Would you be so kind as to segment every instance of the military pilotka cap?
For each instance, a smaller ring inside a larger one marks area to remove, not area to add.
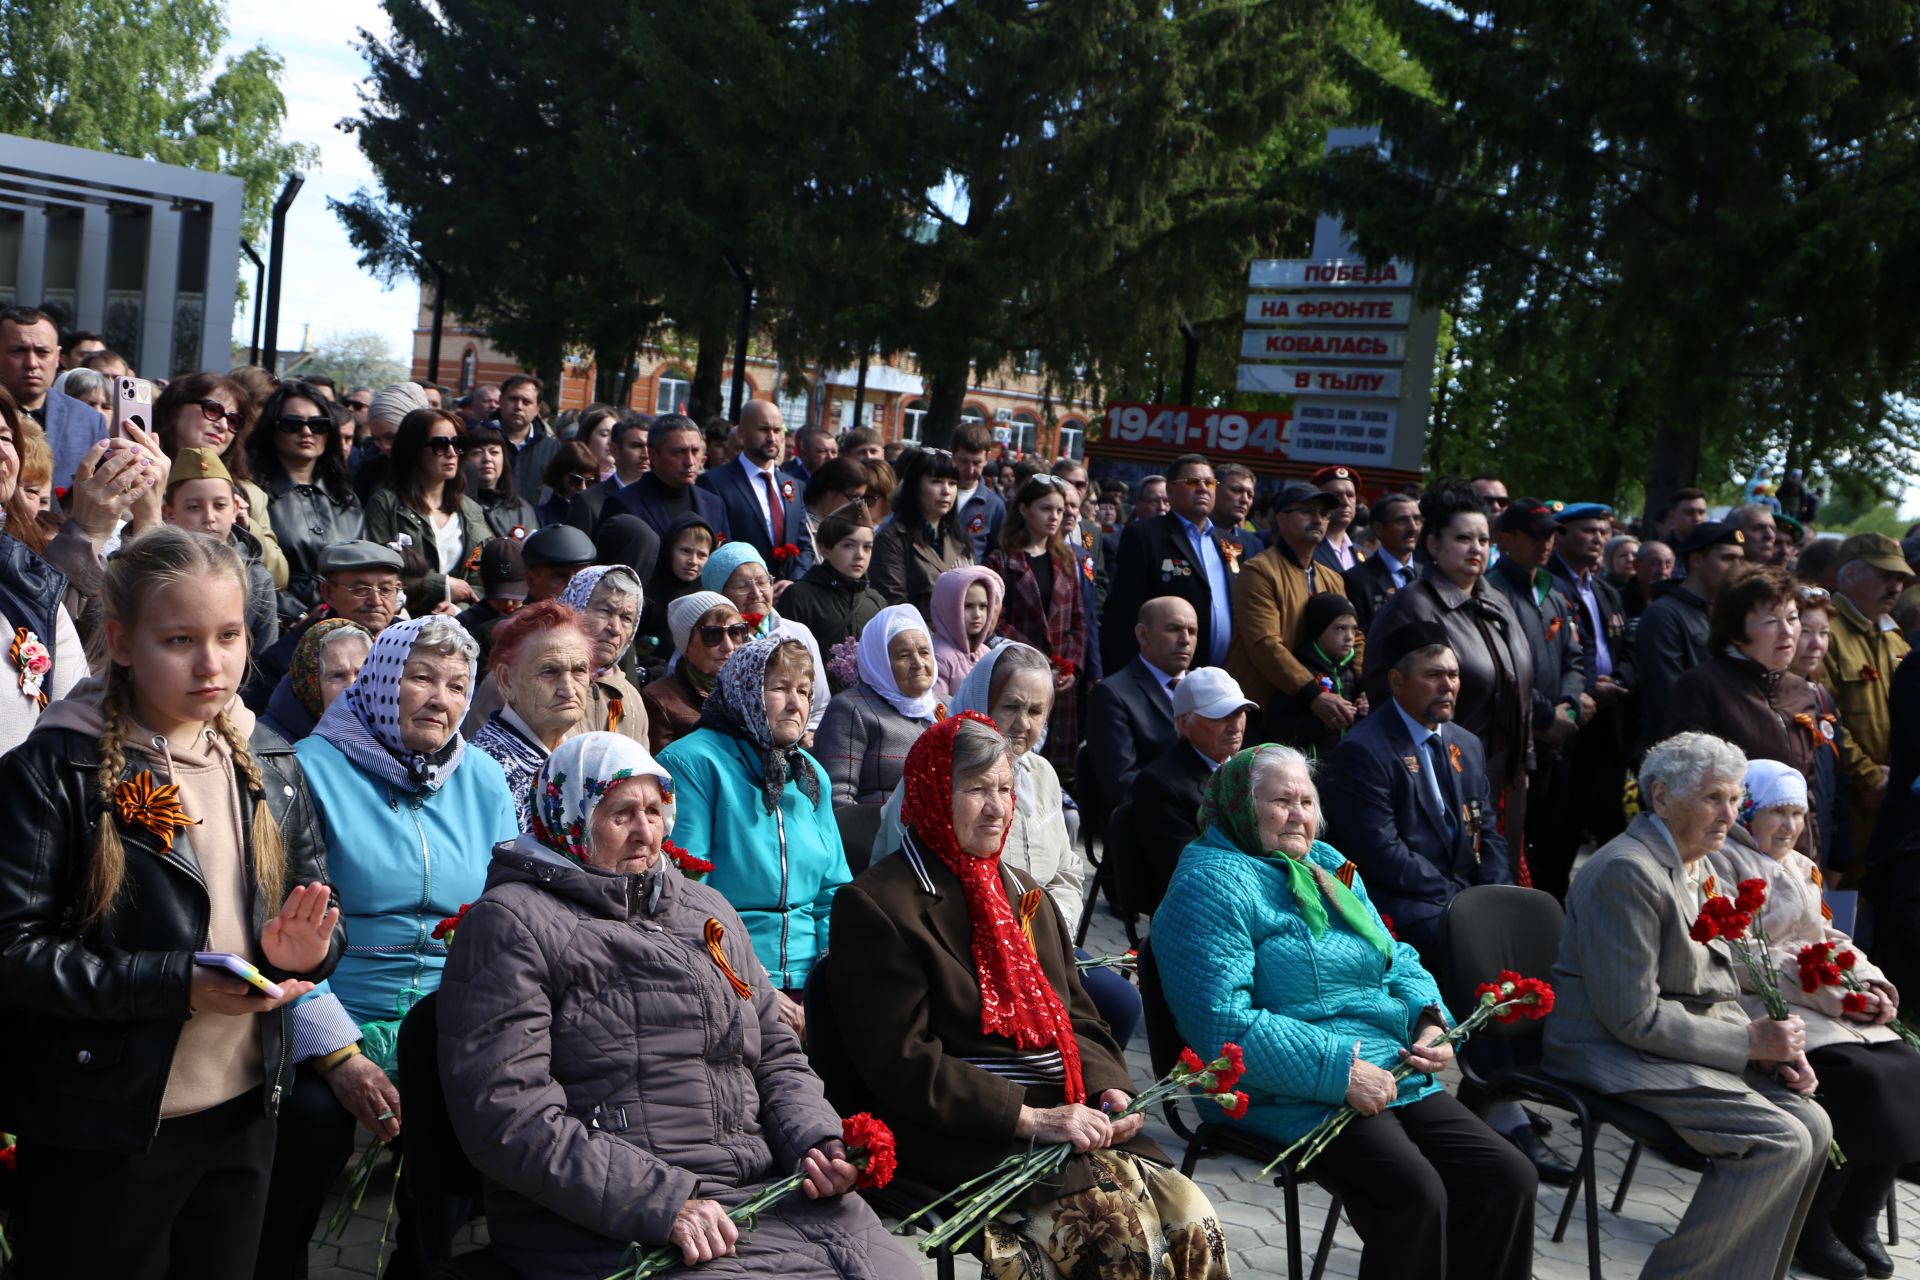
[[[1550,504],[1536,498],[1525,497],[1512,500],[1507,508],[1497,519],[1494,526],[1494,532],[1521,532],[1537,537],[1552,537],[1560,531],[1560,525]]]
[[[542,528],[528,537],[522,545],[522,560],[526,567],[545,567],[571,565],[585,566],[594,563],[597,555],[594,543],[585,533],[569,525],[559,524]]]
[[[1341,499],[1332,494],[1324,492],[1311,484],[1299,481],[1290,481],[1285,484],[1276,496],[1274,508],[1277,512],[1306,507],[1315,507],[1323,511],[1330,510],[1341,505]]]
[[[174,459],[169,474],[166,492],[169,496],[178,485],[195,480],[222,480],[232,483],[231,474],[217,453],[207,448],[189,448],[180,450]]]
[[[1722,545],[1744,546],[1745,537],[1743,532],[1723,522],[1707,521],[1696,526],[1685,538],[1678,549],[1678,554],[1683,558]]]
[[[353,540],[329,545],[320,554],[317,568],[321,575],[353,570],[387,570],[398,573],[403,569],[403,562],[399,553],[391,548],[367,540]]]
[[[1840,546],[1836,568],[1855,562],[1860,562],[1883,571],[1909,577],[1915,576],[1901,551],[1900,544],[1885,534],[1866,532],[1849,536]]]

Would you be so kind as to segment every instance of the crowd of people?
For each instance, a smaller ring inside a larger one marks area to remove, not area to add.
[[[1530,1275],[1535,1186],[1573,1176],[1517,1103],[1440,1082],[1457,1018],[1440,993],[1448,905],[1472,886],[1521,884],[1565,902],[1556,1009],[1531,1043],[1469,1044],[1466,1053],[1520,1055],[1656,1113],[1713,1163],[1648,1276],[1892,1275],[1874,1218],[1920,1141],[1898,1100],[1920,1084],[1920,1060],[1895,1031],[1900,985],[1920,964],[1920,857],[1908,848],[1920,756],[1920,672],[1904,667],[1920,538],[1824,537],[1771,501],[1710,518],[1706,493],[1688,488],[1647,521],[1598,502],[1512,498],[1495,474],[1384,492],[1348,466],[1262,488],[1248,468],[1188,453],[1144,481],[1095,483],[1082,461],[1010,459],[977,422],[937,449],[786,423],[768,400],[718,423],[599,407],[556,416],[526,374],[466,394],[409,382],[372,390],[246,368],[166,380],[146,429],[110,430],[118,356],[30,308],[0,311],[0,626],[11,626],[14,688],[0,699],[0,990],[24,1036],[0,1087],[0,1127],[16,1137],[8,1236],[21,1277],[301,1278],[322,1209],[363,1132],[404,1150],[402,1027],[433,1026],[448,1119],[486,1188],[476,1207],[400,1178],[391,1277],[427,1276],[461,1223],[483,1212],[495,1253],[522,1276],[605,1277],[637,1243],[725,1275],[912,1276],[915,1266],[857,1195],[838,1115],[870,1109],[896,1131],[903,1178],[938,1194],[1035,1142],[1071,1142],[1073,1160],[990,1225],[978,1248],[988,1277],[1226,1276],[1233,1229],[1125,1110],[1142,987],[1075,945],[1100,894],[1148,934],[1151,978],[1188,1045],[1245,1051],[1248,1132],[1289,1144],[1344,1103],[1362,1116],[1315,1163],[1363,1238],[1362,1276]],[[1814,943],[1859,949],[1853,989],[1788,990],[1793,1016],[1769,1017],[1756,975],[1689,933],[1716,886],[1761,879],[1778,966]],[[742,1233],[728,1215],[756,1186],[798,1167],[807,1189]],[[1823,910],[1833,889],[1861,893],[1851,934]]]

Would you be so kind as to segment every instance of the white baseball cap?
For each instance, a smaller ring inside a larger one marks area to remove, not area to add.
[[[1224,719],[1241,709],[1258,710],[1260,705],[1247,699],[1237,682],[1223,669],[1210,667],[1191,668],[1180,680],[1171,697],[1173,714],[1177,717],[1188,714],[1197,714],[1208,719]]]

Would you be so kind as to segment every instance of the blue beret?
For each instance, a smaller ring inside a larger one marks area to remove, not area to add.
[[[1587,502],[1568,504],[1556,513],[1556,519],[1563,524],[1570,521],[1590,519],[1610,519],[1614,510],[1607,504]]]

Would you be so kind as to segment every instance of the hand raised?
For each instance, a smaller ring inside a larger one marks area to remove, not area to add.
[[[293,887],[278,915],[266,922],[261,935],[262,952],[270,963],[282,971],[293,973],[314,971],[325,961],[340,914],[338,906],[330,906],[330,888],[323,883]]]

